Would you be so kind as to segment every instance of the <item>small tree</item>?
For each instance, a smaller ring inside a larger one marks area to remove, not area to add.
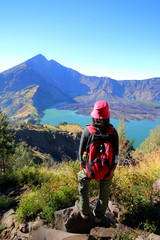
[[[52,167],[53,169],[55,167],[56,163],[54,160],[54,158],[50,155],[52,154],[44,154],[45,158],[43,160],[43,166],[48,168]]]
[[[150,130],[150,136],[148,138],[147,137],[145,141],[140,144],[140,150],[145,151],[143,152],[149,153],[153,151],[160,146],[160,125],[159,125],[154,129]]]
[[[0,162],[1,174],[5,174],[7,167],[7,163],[10,153],[13,151],[14,147],[14,136],[13,132],[11,128],[9,128],[9,121],[7,119],[7,115],[5,114],[0,110]]]
[[[127,137],[126,138],[127,127],[125,125],[124,119],[120,119],[119,122],[118,128],[119,142],[119,159],[120,165],[129,165],[130,163],[131,158],[132,160],[131,153],[134,149],[133,146],[134,140],[129,141]]]
[[[14,154],[12,155],[10,161],[12,164],[12,169],[15,170],[19,168],[22,168],[24,166],[32,166],[34,164],[33,159],[34,158],[33,155],[31,148],[31,147],[28,146],[26,142],[19,142],[21,143],[17,143],[17,145],[16,145]]]

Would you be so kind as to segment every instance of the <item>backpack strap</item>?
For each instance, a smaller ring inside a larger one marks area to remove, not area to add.
[[[92,134],[96,132],[97,132],[97,130],[94,126],[90,125],[88,125],[86,126],[90,133]]]
[[[113,126],[110,126],[107,130],[107,132],[111,135],[115,129]]]
[[[86,126],[90,133],[92,134],[98,131],[99,130],[94,127],[95,126],[90,125],[88,125]],[[110,126],[107,130],[106,132],[110,134],[108,135],[111,135],[115,129],[113,126]]]
[[[98,128],[97,128],[92,125],[86,125],[87,128],[91,134],[89,138],[88,139],[86,147],[87,154],[89,149],[91,138],[92,140],[92,134],[97,133],[95,132],[100,132]],[[110,134],[108,135],[110,136],[113,132],[115,130],[113,126],[112,125],[107,129],[106,133]]]
[[[92,136],[93,132],[94,133],[98,131],[91,125],[88,125],[86,126],[88,130],[91,134],[89,138],[88,139],[86,147],[87,154],[88,152],[90,143]]]

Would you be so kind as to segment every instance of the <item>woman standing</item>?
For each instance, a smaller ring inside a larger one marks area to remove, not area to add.
[[[76,201],[75,205],[81,215],[82,219],[87,219],[89,215],[89,197],[88,195],[89,185],[91,178],[96,179],[94,173],[89,175],[88,171],[92,170],[93,166],[88,170],[89,166],[87,168],[87,161],[89,161],[89,155],[93,154],[93,150],[90,154],[89,152],[89,146],[91,145],[92,137],[94,132],[99,132],[103,136],[109,136],[107,139],[113,150],[110,169],[110,172],[104,178],[100,178],[100,187],[99,198],[96,205],[95,210],[94,208],[93,213],[97,222],[101,222],[101,219],[104,215],[106,210],[108,206],[108,200],[110,189],[111,182],[113,177],[113,173],[116,167],[118,160],[118,134],[114,127],[110,123],[110,117],[109,106],[106,101],[99,101],[95,103],[93,111],[91,112],[92,120],[93,121],[91,125],[86,126],[82,133],[80,143],[79,150],[80,172],[78,173],[79,189],[79,194],[80,200]],[[99,157],[98,160],[95,160],[96,164],[96,167],[101,165],[102,172],[104,172],[105,165],[99,163]],[[100,145],[103,147],[96,147],[100,149],[99,152],[105,152],[106,148],[106,144]],[[87,158],[85,161],[83,158],[84,154],[87,154]]]

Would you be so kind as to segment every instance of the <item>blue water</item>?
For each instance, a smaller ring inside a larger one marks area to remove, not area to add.
[[[54,126],[58,125],[60,123],[65,122],[74,124],[78,124],[83,127],[84,127],[92,122],[92,120],[91,116],[87,116],[80,114],[76,114],[76,111],[68,110],[60,110],[56,109],[53,107],[54,108],[47,109],[42,113],[44,113],[42,118],[40,122],[42,124],[50,124]],[[131,120],[130,122],[125,122],[125,126],[127,127],[127,131],[126,136],[130,140],[134,139],[135,140],[134,145],[135,148],[139,147],[139,146],[150,134],[150,130],[155,128],[158,125],[160,125],[160,119],[153,121],[144,120],[140,121]],[[111,118],[110,121],[114,126],[117,129],[119,122],[119,120]]]

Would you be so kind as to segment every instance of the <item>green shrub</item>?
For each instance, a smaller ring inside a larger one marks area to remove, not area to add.
[[[145,139],[145,141],[140,144],[140,149],[144,152],[149,153],[153,151],[160,146],[160,125],[159,125],[155,127],[155,129],[150,130],[150,135],[149,137]]]
[[[159,219],[154,218],[153,220],[153,218],[149,220],[144,221],[146,222],[141,222],[139,227],[140,227],[146,231],[150,232],[151,233],[156,231],[157,230],[157,226],[159,226]]]
[[[22,221],[24,219],[29,220],[34,218],[37,214],[41,215],[43,219],[47,220],[48,223],[53,223],[53,213],[57,210],[71,206],[72,206],[77,198],[77,195],[74,190],[67,186],[64,186],[63,189],[58,190],[53,188],[52,184],[48,183],[47,183],[38,191],[36,191],[26,196],[22,197],[20,201],[19,206],[16,212],[18,221]]]
[[[50,179],[51,175],[51,173],[46,172],[44,175],[39,168],[35,167],[24,166],[24,167],[15,171],[14,172],[3,175],[0,175],[0,188],[2,192],[5,190],[6,190],[6,186],[13,187],[11,186],[15,186],[19,184],[27,184],[31,186],[35,186],[40,185],[44,182],[48,181]]]
[[[51,179],[53,180],[44,184],[43,185],[40,191],[42,206],[42,217],[48,221],[46,222],[52,222],[53,224],[53,213],[57,210],[58,210],[74,205],[75,200],[79,197],[78,196],[77,186],[74,185],[76,184],[72,184],[72,180],[67,178],[63,176],[62,175],[60,179],[59,175],[57,178]]]
[[[113,240],[134,240],[135,238],[136,237],[132,236],[132,234],[129,234],[129,235],[124,232],[120,231],[118,232],[113,236]]]
[[[17,219],[17,220],[21,221],[24,220],[28,221],[34,219],[34,217],[36,217],[38,213],[40,213],[42,209],[41,206],[39,192],[37,191],[35,191],[30,194],[26,196],[23,196],[20,201],[19,206],[16,211]]]
[[[53,216],[54,212],[60,209],[66,208],[74,205],[75,202],[78,198],[78,179],[77,175],[79,170],[79,162],[70,162],[68,163],[62,163],[57,166],[57,169],[54,171],[39,170],[39,169],[25,167],[25,168],[21,169],[19,178],[21,182],[26,182],[30,184],[36,184],[32,181],[33,177],[37,179],[41,178],[41,184],[38,190],[27,196],[24,196],[21,200],[17,212],[18,218],[21,222],[24,219],[31,219],[38,214],[49,223],[53,223]],[[96,185],[96,189],[98,189],[98,185],[97,181],[91,181],[91,196],[93,196],[95,192],[92,190]],[[33,180],[40,183],[40,180]]]
[[[67,187],[60,191],[55,192],[57,193],[50,194],[47,196],[45,196],[45,200],[43,205],[42,214],[42,218],[44,218],[47,222],[52,223],[53,223],[53,213],[58,210],[66,208],[73,205],[77,197],[74,193],[73,195],[73,191]]]
[[[14,203],[15,205],[15,200],[11,199],[7,199],[6,197],[1,197],[0,200],[0,210],[8,210]]]
[[[17,211],[18,220],[22,221],[24,219],[31,219],[38,214],[40,214],[41,215],[43,219],[47,220],[48,223],[53,223],[53,213],[57,210],[68,207],[73,205],[75,201],[78,197],[78,188],[77,181],[72,174],[66,174],[66,172],[60,172],[60,170],[58,171],[61,173],[57,174],[52,172],[44,171],[38,172],[39,176],[43,176],[45,180],[41,182],[42,183],[41,187],[31,194],[27,196],[22,197],[18,208]],[[30,173],[26,171],[28,170],[22,171],[23,181],[25,180],[30,183],[32,178],[30,179],[30,175],[32,177],[32,174],[35,173],[32,168],[28,169],[32,172]]]
[[[1,192],[4,192],[6,190],[6,186],[11,186],[9,187],[16,186],[18,183],[18,181],[16,173],[8,173],[10,174],[0,175],[0,188]]]
[[[111,188],[111,194],[116,200],[123,208],[125,213],[131,213],[134,217],[134,225],[140,227],[144,229],[148,228],[149,229],[154,229],[159,227],[158,221],[156,220],[156,216],[154,204],[151,200],[155,193],[152,192],[152,186],[157,176],[157,172],[154,166],[150,160],[150,165],[147,163],[142,169],[140,165],[136,167],[127,167],[123,168],[118,171],[116,170],[113,180]],[[155,175],[153,174],[155,170]]]
[[[26,142],[22,141],[24,142],[21,142],[17,143],[15,148],[14,150],[14,154],[12,154],[10,161],[12,168],[12,170],[15,170],[23,167],[24,166],[33,166],[34,162],[32,161],[34,160],[33,153],[30,146],[28,146]]]
[[[39,169],[35,167],[24,166],[24,167],[18,170],[17,169],[17,174],[18,182],[21,183],[25,183],[31,186],[36,186],[42,183],[40,182],[42,181]]]

